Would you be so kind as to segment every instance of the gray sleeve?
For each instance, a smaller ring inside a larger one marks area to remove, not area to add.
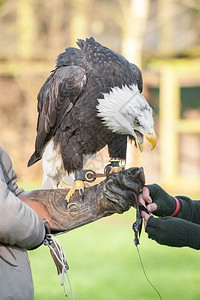
[[[10,157],[6,151],[1,147],[0,148],[0,179],[2,179],[7,185],[8,189],[16,195],[16,196],[23,191],[23,189],[18,187],[17,182],[17,175],[15,171],[13,170],[12,163]]]
[[[30,249],[35,247],[39,245],[43,241],[45,233],[45,229],[43,224],[35,212],[11,192],[8,189],[6,184],[1,180],[0,181],[0,235],[0,241],[5,244],[14,245],[24,248]]]
[[[12,164],[10,159],[8,155],[5,151],[1,151],[0,164],[0,242],[11,245],[15,245],[19,247],[24,248],[30,249],[35,247],[42,243],[45,233],[45,229],[44,225],[41,220],[34,211],[30,207],[25,204],[17,197],[24,190],[17,187],[17,176],[12,168]]]

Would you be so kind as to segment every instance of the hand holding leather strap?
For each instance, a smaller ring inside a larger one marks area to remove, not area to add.
[[[173,214],[176,210],[177,204],[175,198],[170,195],[163,189],[158,185],[157,184],[153,184],[151,185],[146,185],[150,192],[150,197],[152,198],[152,202],[155,202],[157,205],[157,209],[154,213],[155,215],[160,216],[169,216]],[[178,212],[177,210],[176,215]]]

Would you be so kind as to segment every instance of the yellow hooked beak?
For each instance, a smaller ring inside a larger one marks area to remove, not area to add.
[[[144,133],[137,130],[134,130],[134,135],[136,139],[137,144],[141,152],[143,151],[143,149],[144,145],[142,136],[145,136],[146,138],[152,146],[151,150],[153,150],[155,148],[157,140],[156,134],[153,128],[151,128],[147,134]]]
[[[151,128],[147,135],[144,135],[149,142],[152,146],[151,150],[153,150],[155,148],[157,141],[157,137],[155,132],[153,128]]]

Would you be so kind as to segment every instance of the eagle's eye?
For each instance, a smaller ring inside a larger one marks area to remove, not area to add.
[[[135,120],[134,123],[135,126],[138,127],[140,126],[140,122],[137,120]]]

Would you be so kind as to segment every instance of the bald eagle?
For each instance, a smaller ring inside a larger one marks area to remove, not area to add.
[[[70,47],[58,56],[56,67],[43,85],[38,95],[38,110],[37,133],[35,144],[35,150],[28,163],[29,167],[41,159],[43,160],[43,168],[47,177],[56,178],[61,180],[66,175],[82,169],[87,158],[99,151],[107,144],[110,158],[126,159],[127,136],[134,140],[136,145],[141,151],[143,148],[143,137],[144,135],[154,148],[156,141],[152,111],[148,103],[141,94],[143,88],[143,84],[141,72],[137,66],[129,62],[121,55],[103,46],[92,38],[84,40],[78,39],[77,44],[80,49]]]

